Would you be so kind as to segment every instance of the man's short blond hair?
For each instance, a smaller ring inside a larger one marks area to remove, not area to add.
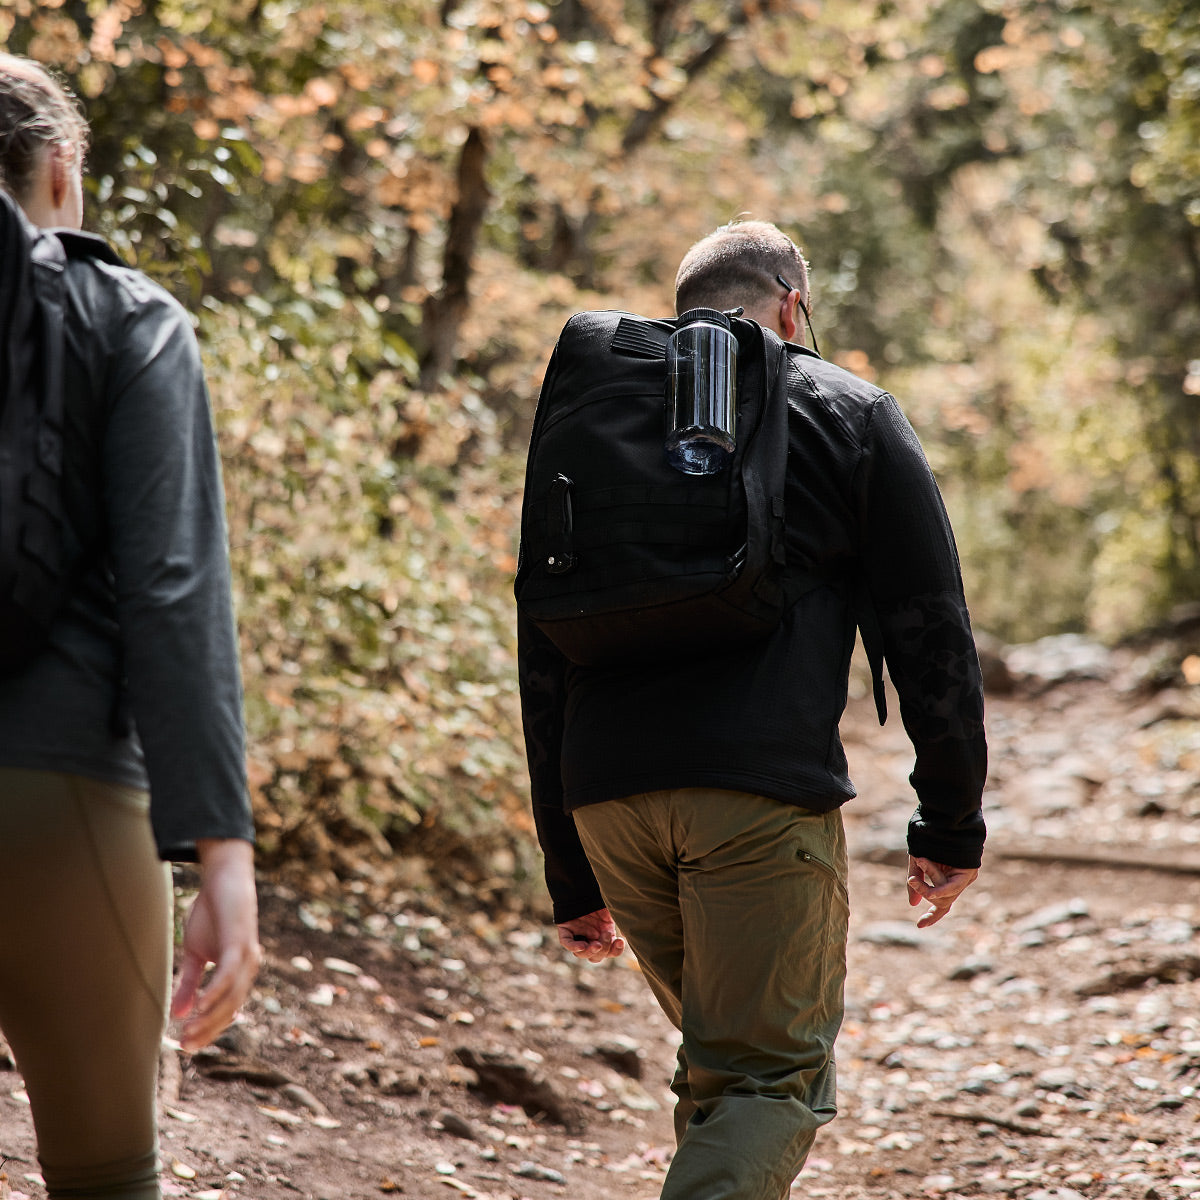
[[[799,289],[805,306],[810,302],[807,264],[798,246],[772,223],[753,220],[737,220],[720,227],[693,245],[682,259],[675,282],[676,312],[682,313],[699,306],[724,310],[741,305],[749,305],[782,291],[777,276],[782,275],[792,287]]]

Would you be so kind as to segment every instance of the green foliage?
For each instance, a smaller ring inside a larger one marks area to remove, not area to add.
[[[513,645],[511,602],[512,533],[495,463],[501,455],[494,416],[468,387],[427,395],[412,390],[402,371],[405,355],[370,309],[347,300],[341,303],[237,306],[207,301],[201,322],[223,455],[247,694],[251,769],[265,858],[282,868],[294,857],[350,875],[371,871],[378,851],[463,853],[469,844],[476,877],[490,850],[520,845],[524,772],[511,664]]]

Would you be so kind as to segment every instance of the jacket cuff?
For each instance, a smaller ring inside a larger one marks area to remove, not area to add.
[[[968,838],[941,835],[922,826],[915,819],[908,827],[908,847],[910,855],[926,859],[948,866],[964,869],[978,869],[982,863],[984,841],[982,835]]]
[[[555,899],[553,903],[553,919],[555,924],[561,924],[589,914],[606,907],[605,901],[598,890],[593,892],[583,893],[563,900]]]

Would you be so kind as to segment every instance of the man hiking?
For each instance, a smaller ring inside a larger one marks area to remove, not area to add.
[[[893,397],[795,343],[810,306],[807,266],[797,246],[774,225],[750,220],[723,227],[693,246],[678,269],[676,310],[737,308],[788,343],[788,447],[785,507],[787,573],[807,579],[771,635],[729,650],[583,666],[570,662],[526,615],[519,617],[519,670],[534,811],[561,942],[592,963],[622,952],[626,937],[660,1005],[682,1035],[675,1081],[677,1149],[661,1193],[664,1200],[780,1200],[804,1164],[818,1129],[835,1115],[834,1042],[842,1019],[847,921],[846,858],[840,806],[855,795],[838,733],[857,625],[884,654],[916,756],[911,779],[919,804],[908,828],[907,894],[911,904],[929,903],[919,927],[939,921],[978,873],[985,834],[980,802],[987,768],[981,683],[953,536],[936,483],[911,427]]]

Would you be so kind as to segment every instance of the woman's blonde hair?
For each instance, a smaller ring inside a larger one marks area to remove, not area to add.
[[[26,198],[40,154],[46,146],[62,146],[81,161],[87,149],[88,127],[75,96],[42,65],[30,59],[0,52],[0,185],[18,200]]]

